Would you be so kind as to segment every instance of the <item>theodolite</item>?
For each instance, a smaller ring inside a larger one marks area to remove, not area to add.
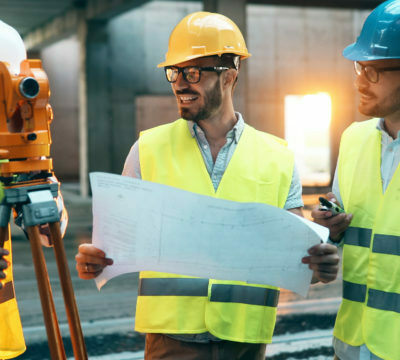
[[[20,66],[20,73],[16,75],[11,72],[7,63],[0,61],[0,180],[3,184],[4,196],[0,205],[0,247],[9,239],[9,225],[11,210],[22,217],[25,230],[29,238],[48,339],[51,358],[55,360],[66,359],[65,351],[60,332],[46,265],[41,244],[39,226],[48,224],[52,246],[53,245],[65,304],[75,359],[87,359],[87,355],[74,294],[60,227],[59,211],[55,200],[59,192],[59,182],[52,180],[54,176],[50,148],[51,141],[50,124],[53,119],[53,113],[49,101],[50,92],[48,79],[39,60],[23,60]]]

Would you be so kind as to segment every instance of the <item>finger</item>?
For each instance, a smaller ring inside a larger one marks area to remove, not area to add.
[[[340,261],[339,257],[334,255],[330,255],[326,256],[311,256],[302,258],[302,263],[307,264],[314,266],[321,266],[325,265],[329,267],[330,266],[336,266]],[[312,268],[315,269],[315,267]]]
[[[81,244],[78,249],[78,253],[80,253],[86,255],[100,257],[104,257],[107,255],[102,250],[97,248],[91,244],[83,243],[85,244]]]
[[[337,273],[339,269],[339,268],[338,264],[309,264],[309,268],[314,271],[317,271],[323,273]]]
[[[337,254],[337,247],[331,244],[325,243],[319,243],[321,244],[317,244],[309,248],[307,251],[311,256],[320,256],[332,254]]]
[[[315,276],[316,274],[318,278],[332,278],[332,279],[336,278],[339,268],[338,266],[332,266],[328,268],[321,268],[315,265],[313,265],[314,268],[312,269]]]
[[[86,264],[86,263],[103,265],[104,266],[113,264],[113,260],[109,258],[102,257],[89,255],[78,253],[75,257],[77,263],[80,264]]]
[[[352,219],[352,214],[347,214],[344,221],[340,222],[340,223],[329,226],[330,233],[330,237],[333,239],[338,238],[342,237],[341,236],[346,230],[350,224]]]
[[[320,207],[317,206],[312,210],[311,215],[313,219],[322,219],[331,218],[332,216],[332,212],[330,211],[324,211],[318,208]]]
[[[336,196],[331,192],[329,192],[326,194],[326,198],[331,201],[333,202],[337,202]]]
[[[92,273],[96,272],[101,271],[107,266],[105,265],[99,264],[85,263],[81,263],[77,265],[79,267],[79,271],[83,272]]]
[[[315,256],[310,256],[309,264],[333,264],[335,265],[339,263],[340,259],[338,255],[336,254],[329,254],[331,255]]]
[[[95,278],[102,272],[100,271],[98,272],[92,273],[82,272],[78,272],[79,279],[80,278],[84,280],[90,280]]]
[[[344,223],[345,221],[346,223],[346,213],[341,213],[335,216],[332,216],[328,219],[326,220],[329,227]]]
[[[6,260],[2,259],[0,259],[0,270],[3,270],[7,268],[8,266],[8,262]]]
[[[9,251],[6,249],[0,247],[0,257],[4,256],[9,255]]]
[[[320,213],[316,215],[317,217],[313,219],[315,220],[314,221],[326,227],[331,228],[340,224],[345,224],[346,227],[349,223],[349,219],[351,221],[352,216],[351,214],[341,213],[334,216],[331,215],[333,214],[329,211],[325,211],[323,215],[321,215],[325,217],[321,217]]]
[[[324,283],[328,283],[335,280],[337,278],[337,274],[331,274],[323,273],[316,271],[314,273],[314,277],[318,279],[320,281]]]
[[[353,217],[354,216],[350,213],[341,213],[335,216],[334,216],[327,220],[327,222],[329,225],[329,227],[339,225],[344,225],[347,227],[350,223]]]

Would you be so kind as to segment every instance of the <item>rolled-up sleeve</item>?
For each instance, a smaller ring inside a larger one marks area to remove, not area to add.
[[[285,204],[284,207],[285,210],[302,207],[304,206],[304,204],[302,200],[302,187],[299,174],[297,169],[295,165],[294,167],[292,176],[292,180],[287,199]]]

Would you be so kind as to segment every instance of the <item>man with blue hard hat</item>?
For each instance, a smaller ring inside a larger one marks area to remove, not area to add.
[[[335,351],[335,359],[346,360],[382,359],[389,360],[400,359],[400,225],[399,217],[400,203],[400,29],[400,0],[391,0],[383,3],[373,10],[365,22],[358,40],[346,48],[342,53],[346,58],[353,61],[356,74],[355,86],[360,94],[358,109],[363,114],[374,118],[370,120],[353,123],[342,135],[338,162],[333,187],[333,193],[327,195],[342,204],[347,214],[332,217],[330,213],[314,210],[313,215],[316,221],[330,228],[332,240],[343,246],[343,298],[336,320],[333,343]],[[351,225],[344,231],[349,220]]]

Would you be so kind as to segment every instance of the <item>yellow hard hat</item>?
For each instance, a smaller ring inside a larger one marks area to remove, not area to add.
[[[175,65],[196,58],[215,55],[221,55],[225,53],[237,54],[242,60],[252,55],[248,53],[243,36],[235,23],[225,16],[216,13],[204,12],[196,12],[188,15],[179,22],[170,35],[168,51],[166,54],[166,60],[157,66],[161,67]]]

